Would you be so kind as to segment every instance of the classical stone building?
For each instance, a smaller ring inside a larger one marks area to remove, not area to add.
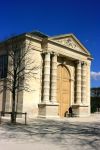
[[[34,72],[34,77],[29,80],[29,84],[32,90],[31,92],[24,91],[21,93],[19,93],[19,97],[17,101],[17,111],[21,112],[27,112],[29,117],[35,117],[33,116],[44,117],[64,117],[70,106],[72,106],[74,114],[77,116],[86,116],[90,114],[90,67],[92,58],[90,53],[76,37],[72,34],[68,34],[49,37],[39,32],[33,32],[31,33],[27,33],[14,37],[16,44],[21,45],[24,41],[25,45],[25,48],[27,48],[31,40],[31,45],[30,49],[32,50],[30,57],[31,59],[35,59],[35,63],[39,65],[39,69]],[[11,93],[5,90],[0,93],[0,109],[4,111],[11,111],[12,102],[11,97]],[[4,57],[6,55],[6,50],[4,44],[6,41],[0,43],[0,58]],[[4,61],[6,65],[10,63],[8,58],[8,63],[5,61],[0,59],[2,63],[1,68],[4,68]],[[1,77],[4,83],[5,78]],[[8,45],[11,45],[10,40]],[[25,76],[24,79],[25,81]]]

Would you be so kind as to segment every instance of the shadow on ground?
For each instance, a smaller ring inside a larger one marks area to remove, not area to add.
[[[21,142],[44,142],[50,142],[54,144],[59,145],[63,147],[67,147],[68,148],[69,146],[75,148],[75,146],[80,147],[80,146],[87,149],[99,150],[100,144],[100,122],[71,122],[67,120],[58,121],[60,120],[53,121],[55,120],[39,119],[34,119],[34,120],[29,122],[29,124],[25,125],[22,124],[12,125],[10,123],[6,122],[1,124],[0,127],[0,140],[10,141]],[[76,149],[78,150],[78,148]]]

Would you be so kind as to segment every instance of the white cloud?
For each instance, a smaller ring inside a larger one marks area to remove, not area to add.
[[[93,72],[92,70],[91,75],[91,79],[96,80],[100,80],[100,72]]]

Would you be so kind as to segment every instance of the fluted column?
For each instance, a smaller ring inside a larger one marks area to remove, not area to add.
[[[44,80],[43,93],[43,101],[44,103],[48,103],[49,101],[50,85],[50,53],[45,53],[45,55],[44,62],[45,60],[44,67]]]
[[[86,104],[86,64],[87,66],[86,62],[83,62],[82,65],[82,77],[81,75],[82,79],[81,84],[82,84],[81,89],[81,95],[82,103],[85,104]]]
[[[57,92],[57,55],[55,54],[53,54],[52,59],[52,65],[51,78],[51,101],[52,103],[56,103],[57,102],[56,98],[57,100],[57,94],[56,96]]]
[[[76,75],[76,104],[80,105],[81,103],[81,61],[79,61],[77,62]]]

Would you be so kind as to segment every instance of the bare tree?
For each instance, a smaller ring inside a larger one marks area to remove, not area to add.
[[[12,103],[11,122],[14,123],[16,122],[16,107],[17,103],[16,98],[19,92],[23,91],[24,90],[28,92],[32,91],[32,89],[31,89],[28,81],[35,76],[34,75],[34,74],[39,68],[40,67],[36,61],[36,56],[32,56],[33,54],[34,49],[32,47],[32,41],[30,40],[29,39],[27,43],[25,39],[21,41],[22,40],[16,40],[16,36],[15,38],[12,38],[5,43],[5,48],[7,51],[8,65],[7,72],[6,83],[6,87],[4,87],[12,93]]]

